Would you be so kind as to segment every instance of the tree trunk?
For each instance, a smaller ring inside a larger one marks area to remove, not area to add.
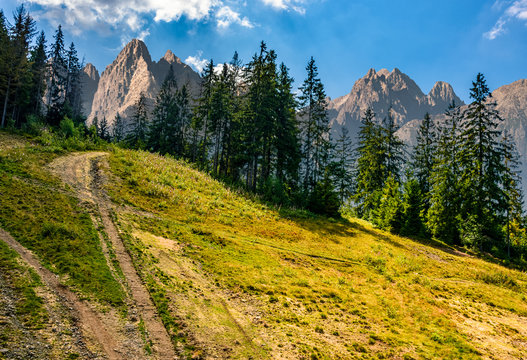
[[[7,109],[8,102],[10,89],[11,81],[11,77],[9,77],[7,87],[4,103],[3,112],[2,116],[1,127],[4,128],[5,126],[5,121]]]

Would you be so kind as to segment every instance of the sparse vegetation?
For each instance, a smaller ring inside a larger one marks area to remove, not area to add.
[[[167,309],[167,315],[174,319],[196,343],[218,346],[229,341],[215,336],[215,320],[225,314],[225,308],[218,305],[217,298],[223,298],[228,308],[241,312],[258,309],[258,320],[249,314],[243,329],[266,339],[267,346],[261,348],[265,355],[243,342],[233,350],[238,358],[248,353],[262,357],[304,354],[308,357],[325,358],[344,357],[359,353],[372,358],[389,358],[402,353],[409,358],[435,357],[476,358],[485,353],[484,341],[507,341],[507,336],[496,324],[510,324],[521,333],[527,311],[522,292],[526,290],[527,278],[524,274],[467,256],[444,244],[435,248],[375,230],[366,222],[350,218],[335,221],[313,216],[296,217],[289,212],[285,218],[276,210],[249,200],[182,162],[149,153],[117,150],[110,156],[110,168],[115,177],[108,187],[115,202],[153,215],[145,217],[127,210],[117,214],[122,227],[132,234],[135,244],[143,244],[138,254],[150,263],[141,265],[165,291],[173,306]],[[225,337],[242,336],[236,323],[222,324]],[[474,333],[474,323],[489,328],[482,334]],[[503,354],[518,354],[517,349],[509,345]],[[187,297],[204,298],[189,305]],[[207,313],[206,321],[201,317],[197,313]]]

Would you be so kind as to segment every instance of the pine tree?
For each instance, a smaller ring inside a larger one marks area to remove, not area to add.
[[[117,113],[114,120],[113,129],[113,142],[119,143],[120,142],[125,139],[125,134],[124,121],[119,114],[120,113]]]
[[[343,203],[351,196],[353,189],[353,163],[355,162],[352,142],[347,128],[342,128],[340,138],[337,139],[334,151],[334,160],[332,164],[332,170],[331,170],[337,193],[339,194],[340,202]]]
[[[357,150],[358,155],[356,169],[356,186],[354,200],[356,205],[355,210],[358,216],[364,218],[369,219],[372,211],[378,206],[379,197],[384,186],[385,178],[386,154],[383,131],[381,127],[375,123],[375,115],[372,109],[368,108],[365,112],[361,124],[359,132],[359,142]]]
[[[277,92],[276,109],[277,125],[275,141],[276,155],[276,178],[283,184],[287,184],[288,188],[294,186],[298,180],[298,172],[301,156],[298,129],[298,123],[295,110],[297,104],[292,89],[293,80],[288,73],[288,68],[281,62],[277,79]]]
[[[482,225],[483,233],[487,236],[494,237],[499,236],[496,232],[499,221],[500,203],[503,203],[500,188],[500,165],[501,155],[499,149],[499,143],[500,131],[496,129],[502,120],[496,109],[496,103],[491,101],[491,94],[483,75],[479,73],[471,89],[470,96],[473,100],[463,115],[464,119],[463,123],[461,160],[463,171],[461,180],[462,182],[464,198],[462,203],[463,219],[473,217],[475,222]],[[483,245],[480,240],[480,249]]]
[[[50,67],[50,74],[47,87],[48,92],[47,101],[47,121],[52,125],[57,125],[62,118],[64,110],[65,98],[65,91],[67,71],[67,64],[65,56],[64,37],[61,25],[59,25],[54,36],[55,41],[52,45],[50,55],[51,60]]]
[[[192,119],[192,141],[191,160],[198,163],[206,170],[208,170],[208,153],[210,144],[209,133],[209,124],[211,112],[211,100],[213,92],[213,88],[216,77],[214,70],[214,63],[212,58],[207,64],[201,76],[202,80],[201,91],[201,95],[197,102],[197,105],[194,109],[194,115]]]
[[[523,195],[520,186],[521,182],[521,178],[519,170],[520,162],[520,158],[515,145],[511,138],[509,133],[505,132],[500,144],[500,151],[502,155],[502,184],[503,198],[505,202],[503,205],[505,209],[504,230],[506,237],[507,254],[510,259],[511,237],[511,227],[513,231],[518,228],[515,224],[521,223],[523,218]]]
[[[421,187],[417,179],[411,178],[405,182],[403,194],[402,213],[402,225],[400,233],[405,236],[415,236],[424,237],[426,234],[426,229],[422,217],[424,201]]]
[[[170,66],[168,73],[164,80],[160,90],[157,96],[153,114],[153,119],[152,124],[149,130],[148,141],[148,147],[153,151],[157,151],[163,154],[174,153],[173,142],[175,137],[174,133],[179,130],[177,122],[178,112],[176,104],[176,97],[177,85],[172,66]]]
[[[318,77],[318,69],[312,56],[306,67],[307,76],[303,84],[300,88],[301,93],[299,97],[300,109],[300,126],[302,131],[303,143],[303,162],[302,166],[303,174],[303,183],[304,191],[310,192],[319,179],[320,175],[324,173],[329,157],[330,144],[329,137],[329,124],[327,112],[327,102],[323,84]]]
[[[433,165],[433,169],[430,178],[430,190],[428,198],[429,204],[429,208],[427,214],[427,227],[432,234],[434,238],[452,244],[460,244],[461,187],[460,182],[461,177],[460,160],[461,148],[462,144],[460,139],[462,116],[460,108],[452,104],[446,113],[446,120],[444,125],[439,129],[437,142]]]
[[[403,205],[401,197],[400,184],[396,181],[394,176],[390,175],[387,179],[382,190],[379,200],[379,204],[373,211],[372,219],[375,225],[382,229],[395,233],[399,233],[403,224]]]
[[[146,99],[143,93],[141,93],[139,98],[135,105],[135,111],[132,117],[131,130],[128,134],[126,141],[128,145],[132,148],[138,149],[142,149],[146,146],[147,142],[148,128],[148,117],[146,105]]]
[[[426,113],[422,122],[419,127],[417,134],[417,143],[414,149],[412,167],[417,181],[424,199],[423,210],[426,213],[429,207],[428,197],[430,190],[430,180],[433,169],[436,143],[436,133],[435,126],[429,114]]]
[[[108,141],[109,139],[109,132],[108,123],[106,117],[105,118],[104,116],[99,125],[98,134],[98,136],[102,139]]]
[[[65,99],[71,108],[73,117],[78,117],[81,113],[81,94],[80,73],[82,69],[82,66],[79,60],[74,43],[72,42],[65,54],[66,66],[65,92]]]
[[[31,99],[30,110],[38,116],[42,115],[43,99],[46,88],[46,82],[45,84],[47,69],[46,41],[44,32],[42,31],[37,39],[37,42],[35,47],[31,53],[31,68],[33,80],[32,84]]]
[[[404,155],[404,150],[405,144],[398,137],[396,133],[399,128],[395,123],[392,113],[392,107],[388,111],[388,116],[383,120],[384,125],[383,129],[384,133],[384,149],[386,149],[385,159],[386,163],[384,168],[385,172],[385,179],[391,176],[399,183],[401,176],[401,170],[403,166],[405,158]]]
[[[11,119],[16,120],[19,110],[27,105],[29,101],[29,86],[31,79],[30,65],[28,59],[29,47],[31,40],[35,34],[35,23],[33,19],[26,10],[23,4],[16,9],[14,16],[14,24],[10,29],[6,27],[5,20],[2,15],[3,28],[8,29],[8,37],[3,40],[6,42],[6,47],[2,49],[4,53],[5,69],[6,82],[1,124],[2,128],[6,125],[7,109],[11,103]],[[2,33],[6,30],[1,30]]]

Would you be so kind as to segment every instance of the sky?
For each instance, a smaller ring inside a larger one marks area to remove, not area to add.
[[[489,87],[493,89],[522,78],[527,78],[527,0],[324,0],[32,0],[23,2],[37,22],[38,29],[45,31],[49,44],[58,24],[62,24],[67,42],[74,42],[81,58],[94,64],[100,72],[113,61],[125,44],[133,38],[141,38],[146,44],[154,60],[160,59],[168,49],[198,71],[209,58],[216,63],[228,62],[236,49],[244,62],[249,62],[262,40],[278,53],[278,61],[286,64],[295,80],[295,85],[300,86],[305,76],[305,67],[310,57],[314,57],[327,94],[333,98],[349,93],[355,81],[365,75],[370,68],[392,70],[395,66],[408,75],[427,93],[437,81],[448,81],[463,100],[468,101],[469,88],[477,73],[481,72],[486,76]],[[17,0],[0,0],[0,7],[10,20],[14,9],[22,3]]]

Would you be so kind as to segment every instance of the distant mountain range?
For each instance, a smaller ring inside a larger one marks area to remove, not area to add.
[[[353,138],[358,133],[361,118],[368,107],[372,107],[376,115],[377,121],[382,121],[391,106],[395,121],[400,127],[397,135],[410,146],[414,146],[416,133],[423,116],[428,112],[436,121],[440,121],[445,111],[452,102],[460,105],[464,105],[450,84],[440,81],[436,83],[428,94],[424,94],[418,85],[407,75],[396,68],[391,71],[384,69],[378,70],[370,69],[366,75],[355,82],[350,93],[329,101],[329,115],[333,136],[337,137],[343,127],[348,128]],[[161,85],[168,72],[169,66],[172,65],[179,86],[186,84],[194,97],[198,97],[201,81],[200,76],[192,68],[185,64],[169,50],[159,61],[152,61],[149,51],[142,41],[134,39],[124,47],[115,60],[100,74],[92,64],[87,64],[83,70],[82,78],[83,86],[83,108],[89,124],[96,117],[101,120],[105,116],[111,127],[117,112],[125,119],[132,115],[134,106],[142,92],[146,96],[148,106],[152,107]],[[510,132],[515,141],[523,163],[522,169],[525,180],[527,176],[527,78],[496,89],[493,93],[494,100],[498,102],[498,109],[504,120],[500,128]],[[526,180],[523,188],[527,189]]]

